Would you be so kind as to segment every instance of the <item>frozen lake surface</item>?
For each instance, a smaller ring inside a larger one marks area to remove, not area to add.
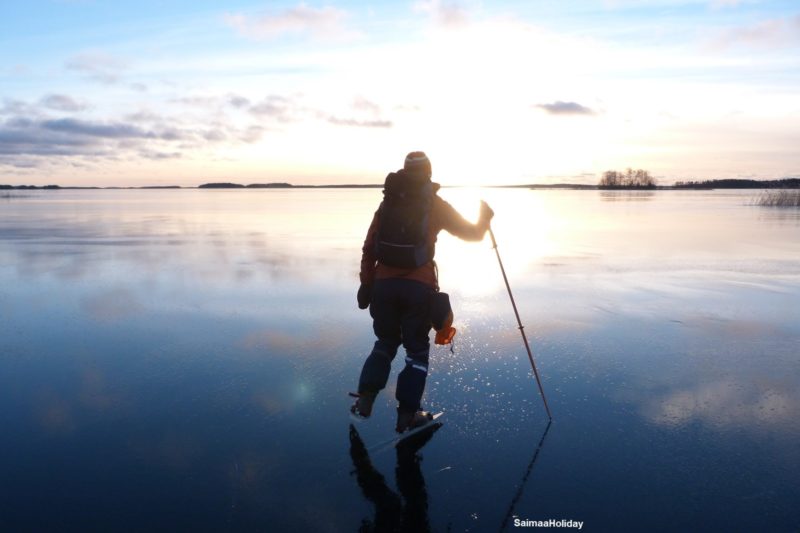
[[[0,200],[0,474],[0,530],[149,530],[354,531],[387,522],[439,531],[513,531],[513,519],[581,521],[585,531],[797,531],[800,524],[800,210],[752,206],[756,191],[690,191],[624,192],[443,189],[441,195],[474,221],[482,197],[496,209],[494,231],[540,371],[554,419],[542,443],[547,422],[490,243],[465,243],[441,233],[437,249],[441,288],[452,296],[458,331],[454,351],[433,347],[425,407],[445,411],[444,425],[417,453],[384,452],[352,460],[347,391],[356,389],[358,374],[373,341],[370,318],[355,303],[361,242],[382,194],[369,190],[173,190],[21,191]],[[387,392],[379,397],[373,418],[357,427],[367,447],[391,436],[394,420],[393,382],[402,362],[397,358]]]

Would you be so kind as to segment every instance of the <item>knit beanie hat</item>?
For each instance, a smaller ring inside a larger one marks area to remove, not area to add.
[[[426,154],[421,151],[415,151],[408,154],[405,159],[404,166],[404,170],[415,173],[423,174],[428,177],[432,176],[432,170],[431,163]]]

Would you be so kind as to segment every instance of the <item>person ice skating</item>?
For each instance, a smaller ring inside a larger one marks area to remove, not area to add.
[[[432,165],[424,152],[412,152],[407,155],[402,170],[388,174],[384,186],[384,198],[374,216],[363,245],[360,274],[360,286],[357,293],[358,307],[364,309],[369,308],[377,341],[363,366],[359,379],[357,399],[351,410],[354,415],[363,418],[370,417],[376,396],[386,386],[392,362],[401,343],[406,350],[405,366],[398,376],[396,391],[398,410],[396,431],[400,433],[426,423],[431,416],[420,409],[428,371],[429,353],[429,335],[433,320],[446,338],[447,320],[431,316],[432,299],[439,290],[434,256],[437,234],[443,229],[464,240],[481,241],[494,214],[486,202],[481,202],[479,221],[473,224],[464,219],[452,206],[437,195],[440,186],[432,181]]]

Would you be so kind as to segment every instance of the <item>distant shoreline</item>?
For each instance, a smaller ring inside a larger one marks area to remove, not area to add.
[[[527,189],[541,190],[554,189],[617,191],[697,190],[732,189],[774,189],[781,188],[800,189],[800,178],[787,178],[778,180],[757,180],[731,179],[679,182],[673,185],[649,187],[610,187],[594,185],[565,183],[549,184],[495,185],[485,185],[480,187],[490,188]],[[25,185],[12,185],[0,184],[0,191],[9,190],[151,190],[194,189],[355,189],[382,189],[384,184],[356,184],[296,185],[288,183],[256,183],[248,185],[224,182],[225,183],[207,183],[197,186],[180,186],[176,185],[127,187],[115,186],[99,187],[47,185],[43,186]],[[470,186],[443,186],[449,188],[471,187]]]

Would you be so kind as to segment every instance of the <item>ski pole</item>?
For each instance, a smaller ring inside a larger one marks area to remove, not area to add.
[[[552,420],[552,418],[541,382],[539,374],[535,364],[531,349],[525,333],[509,283],[507,277],[499,252],[498,247],[490,225],[488,230],[492,243],[493,248],[495,251],[503,277],[512,305],[516,318],[518,324],[518,328],[521,334],[534,374],[538,387],[540,393],[549,419]]]

